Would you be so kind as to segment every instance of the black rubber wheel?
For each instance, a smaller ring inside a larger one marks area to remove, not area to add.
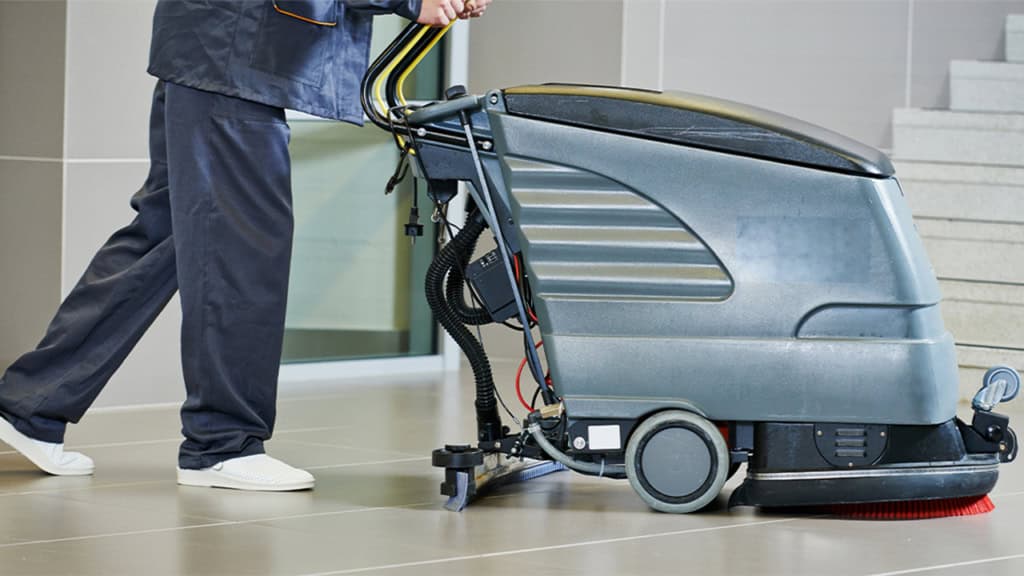
[[[720,431],[713,423],[696,414],[679,410],[673,410],[659,413],[642,422],[632,433],[627,444],[625,459],[627,477],[637,494],[650,506],[656,510],[669,513],[688,513],[702,509],[716,498],[726,481],[731,469],[728,450]]]

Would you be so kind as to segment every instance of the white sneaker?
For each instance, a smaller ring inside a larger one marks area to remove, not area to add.
[[[0,440],[13,448],[42,470],[53,475],[73,476],[90,475],[94,472],[94,462],[88,457],[78,452],[64,452],[63,444],[45,442],[28,437],[17,430],[5,419],[0,416]]]
[[[177,469],[178,484],[188,486],[211,487],[259,491],[294,491],[314,488],[315,479],[309,472],[295,468],[264,453],[222,461],[208,468],[200,469]]]

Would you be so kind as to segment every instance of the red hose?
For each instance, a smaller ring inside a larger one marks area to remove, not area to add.
[[[528,359],[525,355],[518,368],[515,379],[515,388],[516,394],[521,404],[528,412],[533,412],[534,410],[531,405],[527,403],[521,392],[521,378],[524,368],[527,363]],[[543,345],[543,339],[535,344],[535,348],[538,349]],[[551,384],[550,377],[545,377],[545,382],[549,387]]]

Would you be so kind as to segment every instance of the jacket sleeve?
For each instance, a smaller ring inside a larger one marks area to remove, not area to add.
[[[416,20],[419,16],[422,0],[342,0],[345,5],[350,9],[370,12],[376,14],[381,14],[394,13],[411,20]]]

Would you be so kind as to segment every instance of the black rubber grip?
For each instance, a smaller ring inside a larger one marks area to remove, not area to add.
[[[481,97],[470,95],[453,100],[430,105],[415,111],[408,116],[407,120],[410,125],[422,125],[453,117],[460,113],[478,109],[482,106]]]

